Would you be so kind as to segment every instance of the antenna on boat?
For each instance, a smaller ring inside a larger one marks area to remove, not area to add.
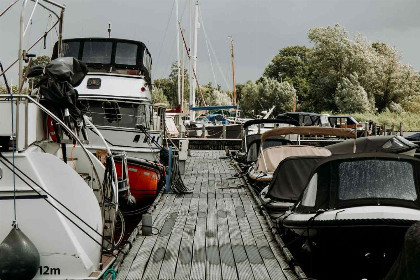
[[[108,38],[112,37],[111,36],[111,23],[109,23],[108,26]]]

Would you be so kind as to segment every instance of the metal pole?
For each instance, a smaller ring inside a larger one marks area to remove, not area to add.
[[[166,193],[170,193],[171,191],[171,178],[172,160],[172,146],[169,146],[168,166],[168,168],[166,178],[166,190],[165,188]]]
[[[194,34],[194,50],[192,58],[193,60],[193,72],[195,73],[194,77],[194,81],[192,89],[193,89],[193,97],[192,102],[193,100],[192,106],[195,107],[195,95],[197,88],[198,87],[199,87],[197,79],[197,57],[198,49],[197,45],[198,39],[198,11],[199,8],[198,3],[199,5],[198,0],[197,0],[195,6],[195,15]],[[195,110],[194,112],[194,118],[195,116]]]
[[[178,1],[179,0],[175,0],[176,10],[176,25],[177,43],[177,62],[178,80],[178,105],[180,105],[182,106],[181,95],[181,78],[180,59],[180,45],[179,26],[178,28],[179,20]],[[182,110],[182,108],[181,107],[181,112]]]
[[[235,79],[234,56],[234,47],[232,35],[227,37],[231,39],[231,57],[232,69],[232,73],[233,91],[233,100],[235,106],[237,102],[236,90]]]
[[[23,50],[22,43],[23,45],[24,20],[24,12],[26,7],[27,1],[28,0],[24,0],[22,6],[22,8],[20,18],[20,28],[19,47],[18,57],[19,61],[19,81],[18,85],[20,85],[22,84],[23,76]]]
[[[185,81],[185,72],[184,68],[185,68],[184,62],[185,52],[185,48],[182,48],[182,56],[181,73],[181,104],[181,112],[183,112],[184,103],[184,99]],[[183,32],[184,32],[184,30],[180,31]]]
[[[190,54],[189,65],[189,94],[189,107],[193,107],[194,100],[193,97],[193,76],[192,61],[191,56]],[[190,24],[189,41],[189,51],[191,55],[192,45],[192,36],[193,32],[192,25],[192,0],[189,0],[190,21],[189,24]],[[190,111],[190,121],[194,121],[195,119],[195,112],[191,110]]]
[[[64,8],[62,8],[60,13],[59,26],[58,44],[58,57],[62,57],[63,53],[62,46],[62,40],[63,24]]]

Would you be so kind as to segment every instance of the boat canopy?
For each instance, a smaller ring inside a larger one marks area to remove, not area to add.
[[[310,135],[314,136],[318,135],[331,136],[335,136],[345,138],[351,138],[355,139],[356,135],[355,130],[347,128],[331,128],[327,127],[305,126],[300,127],[285,127],[273,129],[262,134],[261,139],[262,142],[269,137],[276,136],[293,134],[304,135]]]
[[[282,116],[286,116],[295,119],[302,126],[317,126],[321,124],[321,115],[317,113],[305,112],[286,112],[288,113],[281,114],[276,117],[279,118]]]
[[[323,147],[319,147],[299,145],[286,145],[282,146],[269,147],[263,150],[259,155],[256,164],[255,168],[256,172],[274,172],[281,161],[282,162],[286,158],[295,156],[299,157],[306,156],[319,156],[323,157],[330,156],[331,152]]]
[[[320,210],[337,209],[360,206],[371,206],[378,205],[401,206],[411,208],[420,209],[419,191],[420,173],[420,160],[413,157],[402,155],[397,155],[386,153],[364,153],[362,154],[352,154],[332,156],[319,162],[312,173],[303,193],[295,205],[295,209],[297,213],[315,213]]]
[[[63,40],[62,52],[64,57],[74,57],[86,63],[90,72],[109,72],[121,74],[140,75],[144,75],[146,80],[151,84],[151,77],[152,59],[149,51],[144,43],[137,41],[123,39],[109,38],[73,38]],[[52,59],[58,58],[58,42],[54,45]]]
[[[276,119],[260,119],[250,120],[244,123],[243,127],[245,129],[250,126],[252,125],[268,123],[277,123],[288,124],[296,126],[299,126],[299,122],[292,118],[285,116],[278,116],[278,118]]]
[[[411,142],[400,136],[370,136],[356,139],[356,153],[377,152],[402,153],[414,149],[418,147],[417,145]],[[353,152],[354,144],[354,140],[349,139],[340,143],[333,144],[325,147],[328,149],[334,154],[345,154]]]
[[[315,156],[307,156],[305,157],[290,157],[283,160],[278,166],[273,175],[273,178],[269,186],[266,197],[276,200],[293,202],[297,201],[305,187],[313,170],[321,160],[325,160],[325,157]]]

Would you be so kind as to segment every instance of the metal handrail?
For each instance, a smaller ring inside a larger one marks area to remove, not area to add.
[[[17,102],[18,103],[19,102],[19,98],[25,98],[30,101],[36,105],[45,113],[62,126],[82,148],[91,165],[93,168],[94,174],[100,185],[102,185],[102,183],[87,149],[83,144],[82,142],[72,130],[62,121],[50,111],[33,98],[27,95],[21,94],[13,94],[13,97],[17,97],[16,103]],[[0,98],[3,97],[9,100],[10,96],[11,95],[7,94],[0,94]],[[19,132],[17,129],[16,134],[16,143],[17,141]],[[25,147],[27,147],[29,143],[25,143]],[[20,112],[16,112],[17,115]],[[26,120],[26,124],[27,126],[27,122]],[[27,114],[26,117],[27,119]]]

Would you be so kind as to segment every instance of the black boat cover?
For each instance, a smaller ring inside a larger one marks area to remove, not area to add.
[[[73,120],[80,121],[82,116],[81,112],[77,106],[78,96],[77,90],[73,88],[81,84],[88,71],[86,64],[72,57],[63,57],[50,61],[40,74],[39,67],[35,67],[30,70],[28,77],[33,77],[43,73],[43,76],[36,86],[39,90],[43,103],[56,115],[61,119],[64,119],[63,111],[67,108]]]
[[[273,175],[273,178],[270,183],[266,197],[276,200],[293,202],[297,201],[305,187],[313,170],[321,160],[325,159],[325,157],[313,156],[309,157],[290,157],[283,160],[278,166]]]
[[[402,153],[413,149],[417,147],[417,145],[411,142],[400,136],[370,136],[356,139],[356,153],[384,152],[393,153]],[[330,145],[325,147],[331,151],[333,155],[342,154],[346,154],[353,153],[354,142],[353,138],[339,143]]]
[[[420,222],[417,222],[410,227],[407,231],[405,235],[403,247],[398,257],[388,273],[384,280],[415,280],[420,279]]]
[[[420,132],[416,133],[406,137],[404,138],[410,141],[420,141]]]
[[[258,124],[271,123],[288,124],[296,126],[299,126],[299,122],[296,120],[292,118],[287,116],[280,115],[275,119],[257,119],[248,121],[244,123],[243,127],[244,129],[252,125]]]
[[[359,206],[379,205],[397,206],[411,208],[420,210],[420,160],[413,157],[399,154],[398,155],[387,153],[361,153],[357,154],[335,155],[325,158],[318,162],[309,176],[305,188],[296,205],[295,211],[302,214],[315,213],[319,210],[340,209]]]

